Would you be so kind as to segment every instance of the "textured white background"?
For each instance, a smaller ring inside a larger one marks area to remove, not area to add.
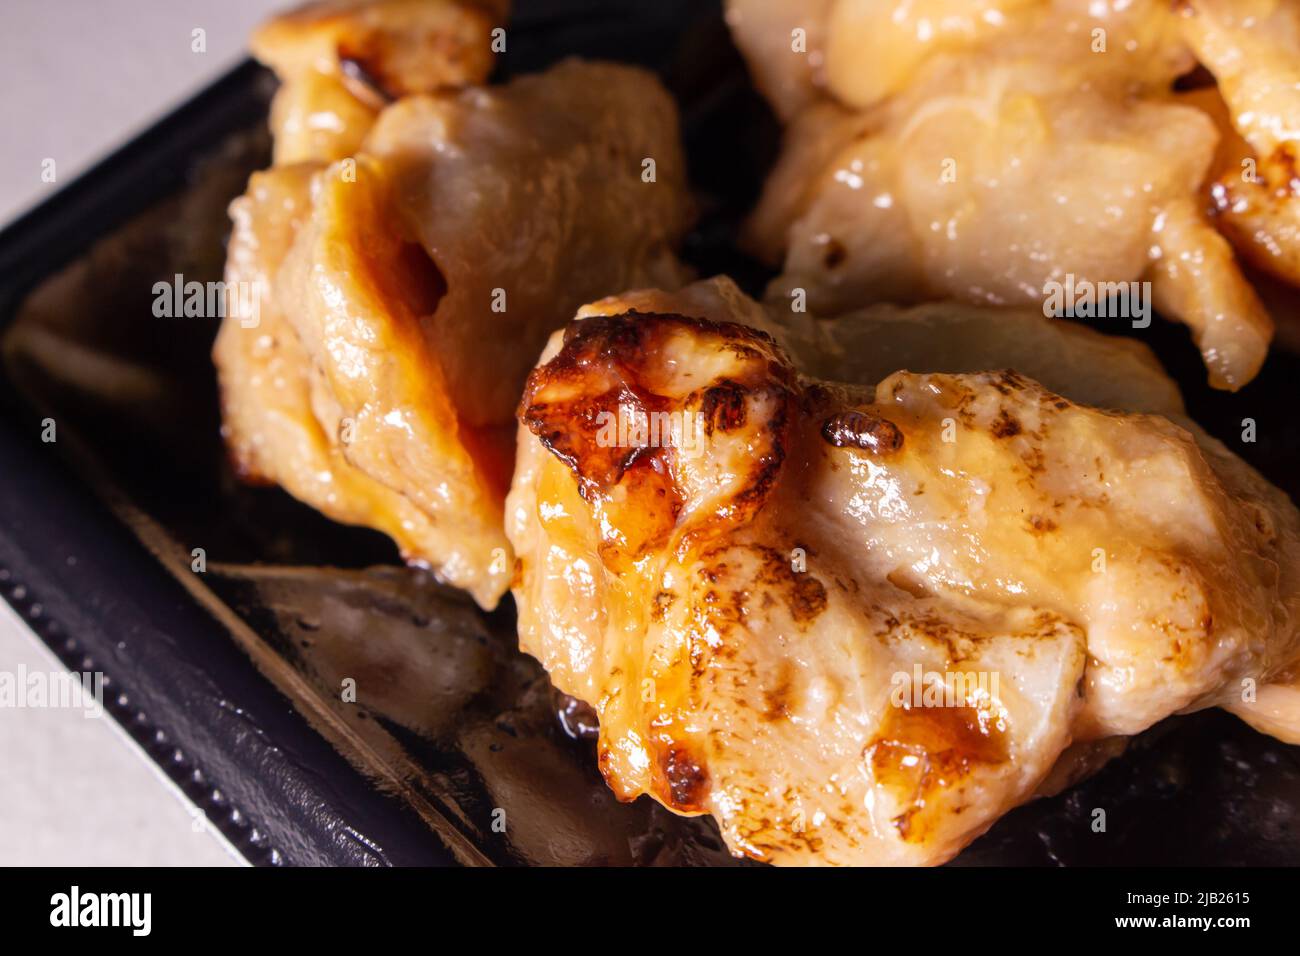
[[[0,222],[5,224],[213,80],[241,58],[249,29],[284,0],[4,0],[0,44]],[[109,719],[87,720],[77,711],[0,709],[0,864],[142,865],[219,865],[237,862],[213,830],[193,827],[191,807]],[[0,671],[56,669],[57,661],[0,600]],[[191,52],[191,30],[206,29],[207,53]],[[48,157],[56,161],[57,183],[41,182],[41,163]]]

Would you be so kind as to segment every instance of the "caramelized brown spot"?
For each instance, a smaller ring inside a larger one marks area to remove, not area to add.
[[[769,336],[744,326],[668,314],[631,312],[614,316],[596,316],[569,324],[559,353],[529,375],[519,409],[520,421],[575,475],[582,498],[606,509],[603,524],[622,536],[601,557],[634,559],[648,548],[665,545],[668,536],[681,530],[682,541],[692,540],[719,522],[734,524],[747,520],[763,505],[784,460],[788,422],[799,388],[793,368]],[[742,428],[752,454],[739,462],[731,494],[706,510],[692,512],[692,528],[677,529],[687,492],[678,482],[678,452],[674,441],[634,440],[621,421],[703,423],[704,438]],[[712,380],[696,381],[675,357],[697,350],[712,369],[720,352],[732,359]]]
[[[903,433],[891,422],[873,414],[858,410],[846,410],[829,418],[822,424],[822,438],[836,448],[855,447],[881,454],[896,452],[903,444]]]
[[[755,577],[756,583],[761,586],[765,606],[769,606],[772,593],[780,597],[795,624],[803,629],[823,612],[827,605],[827,593],[824,584],[812,574],[806,571],[799,572],[793,569],[786,553],[776,549],[752,544],[750,548],[762,558],[762,564]],[[813,551],[805,549],[810,556],[816,555]]]
[[[706,434],[712,434],[715,430],[726,432],[744,427],[746,420],[746,391],[736,383],[727,381],[704,392],[700,411],[704,417]]]
[[[664,785],[660,794],[676,811],[691,813],[705,811],[704,801],[708,793],[708,774],[701,762],[694,757],[686,746],[679,742],[658,751],[659,768]]]
[[[770,721],[777,721],[787,719],[791,711],[790,700],[793,687],[793,667],[789,661],[783,659],[780,665],[777,682],[774,687],[767,688],[763,691],[765,706],[764,718]]]
[[[599,719],[593,707],[581,700],[553,689],[554,708],[561,727],[568,736],[574,739],[597,739],[599,735]]]
[[[631,463],[642,457],[662,458],[668,448],[612,444],[599,434],[599,421],[616,422],[620,409],[648,420],[651,413],[681,411],[692,397],[660,395],[656,390],[662,370],[655,367],[654,358],[673,336],[686,332],[700,340],[702,346],[726,347],[737,356],[736,375],[705,388],[698,398],[699,410],[713,426],[726,430],[745,424],[744,401],[758,393],[793,393],[794,374],[783,356],[775,356],[775,343],[763,333],[732,323],[717,323],[676,315],[631,312],[615,316],[597,316],[572,323],[565,330],[563,348],[552,360],[531,372],[519,407],[519,418],[553,453],[566,462],[592,491],[602,491],[619,482]]]
[[[1021,433],[1022,429],[1020,422],[1005,409],[1000,409],[998,417],[992,424],[990,428],[991,434],[997,438],[1006,438],[1013,437]]]
[[[969,706],[941,707],[915,707],[909,706],[889,708],[878,734],[865,748],[864,755],[877,782],[895,791],[905,810],[893,820],[902,839],[909,842],[922,842],[932,825],[924,812],[939,792],[957,785],[977,767],[1001,764],[1009,758],[1005,731],[997,727],[995,716],[988,711]]]
[[[1270,183],[1274,188],[1277,196],[1282,199],[1290,199],[1300,191],[1300,175],[1297,171],[1297,162],[1292,143],[1283,143],[1277,147],[1271,155],[1268,166]]]
[[[1033,532],[1041,534],[1057,530],[1057,526],[1056,522],[1049,518],[1038,515],[1033,515],[1029,520],[1029,524]]]
[[[807,624],[820,615],[827,605],[827,596],[825,588],[821,581],[808,573],[798,573],[791,591],[788,605],[791,615],[797,624]]]
[[[666,618],[667,613],[676,597],[674,592],[666,590],[659,590],[654,597],[654,605],[652,609],[652,619],[657,623],[662,623]]]

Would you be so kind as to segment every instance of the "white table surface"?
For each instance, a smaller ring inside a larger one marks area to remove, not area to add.
[[[0,30],[0,115],[4,122],[0,160],[0,223],[6,223],[93,164],[95,160],[198,91],[241,58],[250,28],[284,0],[3,0],[4,26]],[[0,708],[0,865],[236,865],[242,861],[215,830],[196,821],[195,810],[110,718],[88,719],[77,710]],[[0,600],[0,672],[58,672],[60,664],[5,603]],[[206,31],[206,53],[192,52],[191,36],[196,27]],[[56,183],[42,183],[42,162],[55,159]]]

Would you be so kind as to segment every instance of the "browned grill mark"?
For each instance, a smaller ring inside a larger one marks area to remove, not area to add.
[[[763,693],[765,706],[764,717],[769,721],[779,721],[789,718],[791,711],[790,703],[793,687],[793,667],[788,660],[782,660],[775,686],[764,689]]]
[[[825,587],[820,580],[809,574],[803,573],[797,575],[794,585],[790,592],[788,605],[792,617],[797,624],[807,624],[820,615],[827,605],[827,595]]]
[[[704,802],[708,793],[708,773],[700,761],[694,757],[688,748],[680,743],[675,743],[659,751],[658,758],[659,768],[665,787],[661,795],[676,811],[689,813],[705,811]]]
[[[530,373],[519,408],[519,421],[574,473],[581,496],[590,503],[609,496],[616,485],[623,491],[609,516],[626,540],[618,546],[627,561],[665,543],[669,535],[680,533],[685,546],[718,527],[743,523],[760,509],[778,478],[785,456],[791,406],[801,393],[793,367],[768,335],[748,327],[673,314],[628,312],[619,315],[590,317],[567,326],[559,353]],[[707,513],[693,514],[690,528],[678,526],[689,492],[678,484],[675,466],[679,452],[673,443],[609,442],[608,427],[629,409],[639,421],[664,413],[702,422],[705,437],[744,429],[751,453],[727,500],[720,500]],[[726,369],[684,395],[678,391],[682,380],[664,366],[666,350],[679,347],[726,352],[735,358]],[[618,556],[610,551],[607,556],[618,565]]]
[[[764,606],[770,607],[770,597],[773,592],[779,597],[796,625],[804,629],[826,609],[828,602],[827,591],[822,581],[807,571],[797,572],[792,569],[786,552],[773,548],[757,545],[750,545],[751,550],[762,558],[762,564],[755,577],[755,582],[763,586]],[[815,555],[814,551],[808,550],[808,555]]]
[[[711,435],[715,430],[725,432],[742,428],[746,423],[746,390],[736,382],[725,381],[718,385],[711,387],[704,393],[701,405],[701,413],[704,417],[705,433]]]
[[[821,432],[824,440],[835,447],[854,447],[880,454],[889,454],[897,451],[903,445],[903,434],[892,422],[870,413],[858,410],[846,410],[824,420]]]
[[[1022,429],[1021,423],[1004,408],[999,410],[998,416],[990,427],[991,434],[997,438],[1006,438],[1013,437],[1021,433]]]

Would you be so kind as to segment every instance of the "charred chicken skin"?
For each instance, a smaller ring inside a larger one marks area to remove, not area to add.
[[[1080,759],[1177,712],[1223,704],[1241,710],[1245,683],[1284,682],[1255,722],[1274,733],[1286,722],[1285,683],[1300,646],[1300,518],[1289,501],[1219,445],[1163,417],[1088,408],[1013,372],[895,372],[874,386],[834,384],[805,377],[774,337],[756,327],[744,299],[728,283],[671,294],[641,293],[597,303],[551,341],[523,393],[517,472],[507,504],[507,528],[520,562],[516,591],[522,648],[543,662],[558,688],[593,705],[600,718],[599,761],[607,782],[623,800],[647,794],[681,814],[713,814],[732,852],[780,864],[931,864],[946,861],[1007,811],[1076,772]]]

